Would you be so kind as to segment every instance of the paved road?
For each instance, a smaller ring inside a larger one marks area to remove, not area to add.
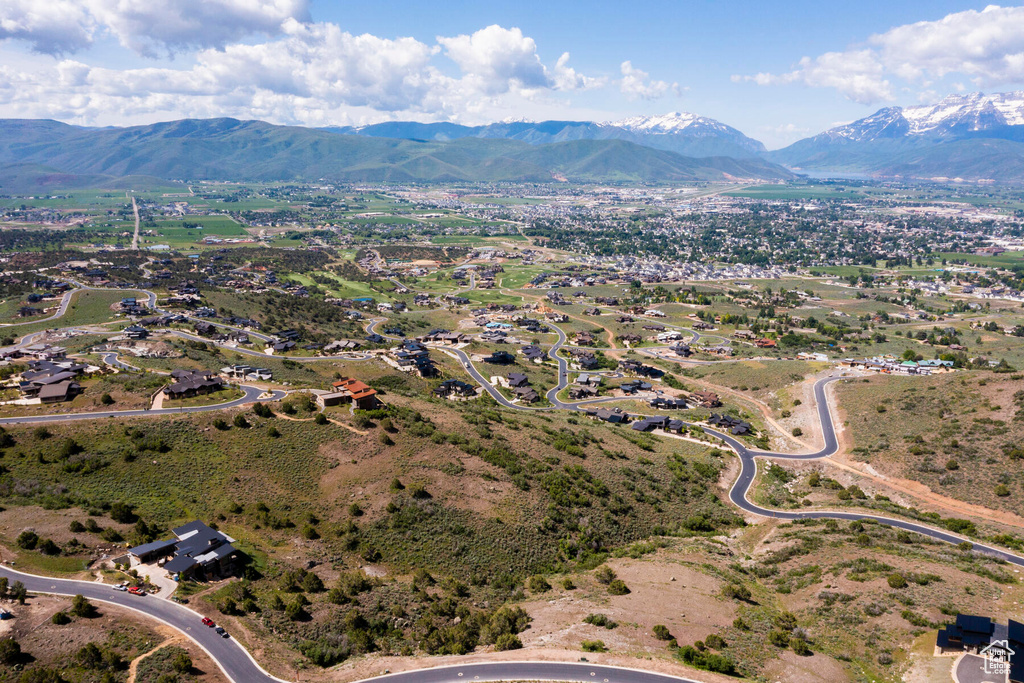
[[[53,314],[44,318],[35,318],[26,321],[13,323],[4,323],[1,327],[6,328],[40,323],[58,319],[66,314],[67,309],[74,294],[81,290],[76,288],[66,291],[62,297],[58,306],[58,310]]]
[[[244,395],[238,399],[228,402],[211,405],[156,409],[90,412],[16,417],[0,418],[0,425],[13,424],[29,424],[53,422],[64,422],[112,418],[144,417],[190,413],[218,411],[235,407],[250,403],[276,401],[284,398],[287,394],[282,391],[273,391],[267,398],[260,398],[264,390],[248,385],[237,385],[243,390]]]

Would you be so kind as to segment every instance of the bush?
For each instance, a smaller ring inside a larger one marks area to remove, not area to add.
[[[213,426],[218,430],[223,431],[228,430],[229,426],[222,418],[218,418],[213,421]]]
[[[34,550],[37,546],[39,542],[39,537],[35,532],[29,531],[24,531],[16,538],[16,545],[20,548],[26,550]]]
[[[890,574],[887,580],[890,587],[896,589],[900,589],[905,588],[908,584],[907,580],[903,575],[898,573]]]
[[[602,640],[584,640],[581,645],[583,651],[594,653],[608,652],[608,649]]]
[[[271,425],[268,429],[268,436],[272,438],[277,438],[281,436],[280,432],[275,426]]]
[[[995,495],[1001,497],[1005,497],[1010,495],[1010,489],[1004,484],[998,484],[994,490]]]
[[[518,636],[510,633],[505,633],[498,637],[495,643],[495,651],[504,651],[520,649],[524,646]]]
[[[193,662],[187,652],[183,651],[177,654],[172,660],[171,665],[174,670],[182,674],[187,674],[193,669]]]
[[[714,633],[707,636],[705,643],[708,648],[719,650],[726,648],[726,643],[720,635]]]
[[[231,615],[238,613],[237,604],[234,599],[227,597],[218,602],[217,608],[222,614]]]
[[[673,637],[669,630],[665,625],[661,624],[656,624],[652,630],[654,635],[657,639],[665,641],[671,640]]]
[[[616,628],[619,624],[604,614],[589,614],[584,620],[585,623],[605,628],[610,630]]]
[[[297,600],[289,604],[285,609],[285,613],[288,619],[292,621],[297,621],[305,619],[307,616],[303,604]]]
[[[789,646],[789,635],[784,631],[780,629],[775,629],[768,633],[768,641],[773,645],[780,648],[785,648]]]
[[[630,590],[624,582],[620,579],[613,579],[608,585],[608,593],[612,595],[625,595],[630,593]]]
[[[551,584],[543,577],[539,575],[535,575],[530,578],[527,585],[529,590],[535,593],[541,593],[549,591],[551,588]]]
[[[802,656],[808,656],[812,654],[809,646],[806,640],[801,637],[793,637],[790,641],[790,645],[795,654]]]
[[[115,403],[115,401],[112,396],[108,393],[103,393],[100,398],[100,403],[106,406],[111,405]]]
[[[575,590],[576,586],[572,579],[567,577],[568,578],[563,579],[562,584],[563,589],[568,590]]]
[[[39,544],[38,548],[42,554],[53,556],[60,554],[61,550],[59,546],[51,539],[45,539]]]
[[[595,571],[594,577],[600,584],[608,585],[616,578],[616,574],[611,568],[606,565],[603,565]]]
[[[116,502],[112,504],[109,514],[110,518],[115,521],[121,523],[133,523],[138,519],[134,513],[132,506],[121,502]]]
[[[71,619],[66,613],[62,611],[57,611],[51,618],[51,623],[58,625],[64,625],[70,623]]]
[[[91,617],[95,612],[95,607],[83,596],[79,594],[73,597],[71,606],[69,610],[72,615],[80,617]]]
[[[73,533],[82,533],[86,531],[86,527],[80,522],[76,520],[72,520],[69,525],[69,531]]]
[[[314,419],[314,422],[318,425],[325,425],[329,423],[329,421],[326,415],[322,413],[318,413]]]
[[[721,592],[723,596],[729,599],[735,599],[743,601],[748,601],[751,599],[752,595],[749,588],[741,584],[727,584],[722,587]]]
[[[796,427],[792,429],[792,436],[796,437],[800,437],[803,433],[801,428],[800,427]]]
[[[243,414],[239,413],[240,414],[236,414],[233,420],[233,426],[244,429],[250,427],[250,423],[248,422]]]
[[[0,639],[0,663],[7,665],[12,665],[16,664],[21,660],[22,654],[19,643],[11,637]]]

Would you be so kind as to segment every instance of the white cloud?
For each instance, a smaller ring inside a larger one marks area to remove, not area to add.
[[[286,18],[281,27],[282,35],[266,42],[232,44],[193,52],[188,67],[147,66],[120,69],[94,66],[71,58],[52,65],[36,60],[16,68],[0,68],[0,116],[49,117],[81,123],[119,123],[130,120],[176,117],[233,116],[303,124],[358,123],[393,118],[432,119],[469,119],[530,104],[550,108],[556,93],[594,87],[602,82],[578,73],[568,65],[569,55],[564,53],[550,70],[540,62],[534,41],[517,30],[491,26],[466,37],[440,38],[434,46],[408,37],[392,39],[347,33],[334,23],[303,23]],[[446,75],[436,64],[442,52],[460,67],[461,75]],[[12,64],[0,47],[0,64]]]
[[[144,56],[154,57],[163,51],[172,52],[193,48],[222,47],[254,34],[278,35],[287,21],[309,22],[308,0],[5,0],[0,6],[0,39],[9,38],[28,41],[35,51],[52,54],[70,53],[89,47],[101,29],[114,36],[123,45]]]
[[[622,62],[620,67],[622,78],[619,82],[620,91],[630,99],[657,99],[666,95],[671,91],[677,95],[681,94],[678,83],[669,83],[664,81],[651,79],[648,73],[633,66],[630,60]]]
[[[814,58],[804,57],[791,72],[780,74],[761,73],[750,76],[733,76],[733,82],[746,81],[762,85],[801,83],[808,86],[834,88],[853,101],[867,104],[893,99],[893,78],[926,88],[931,85],[930,79],[942,78],[950,74],[961,74],[972,79],[977,87],[1024,82],[1024,7],[1001,7],[992,5],[981,11],[971,10],[949,14],[938,21],[925,21],[899,26],[869,38],[865,47],[839,52],[829,52]]]
[[[35,52],[50,54],[71,53],[86,47],[91,43],[96,21],[82,4],[73,0],[54,0],[47,2],[36,0],[5,0],[0,5],[0,39],[15,39],[27,41]]]

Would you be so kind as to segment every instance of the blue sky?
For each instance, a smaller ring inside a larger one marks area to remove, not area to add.
[[[933,102],[950,93],[1024,89],[1024,8],[965,2],[639,2],[628,5],[618,2],[328,2],[301,0],[6,0],[0,7],[0,117],[48,117],[85,125],[126,125],[187,117],[231,116],[305,125],[359,124],[387,120],[444,120],[478,123],[507,118],[608,120],[682,110],[716,118],[775,148],[886,106]]]

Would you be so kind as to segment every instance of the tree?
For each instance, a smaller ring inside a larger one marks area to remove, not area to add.
[[[192,670],[193,666],[193,662],[187,652],[181,651],[175,655],[171,663],[172,668],[179,673],[186,674]]]
[[[13,665],[18,663],[22,656],[20,644],[12,637],[0,639],[0,663],[7,665]]]
[[[25,550],[33,550],[36,548],[39,541],[39,537],[34,531],[27,530],[18,535],[16,542],[16,546]]]
[[[616,574],[611,568],[606,565],[603,565],[595,571],[594,577],[600,584],[608,585],[616,578]]]
[[[103,405],[112,405],[115,401],[112,396],[108,393],[103,393],[100,398],[100,403]]]
[[[298,621],[303,619],[307,616],[303,606],[298,600],[288,604],[285,610],[285,613],[288,618],[293,621]]]
[[[520,649],[524,646],[518,636],[510,633],[500,635],[495,644],[495,651],[504,651]]]
[[[71,619],[64,611],[55,612],[51,618],[51,623],[58,625],[64,625],[70,623]]]
[[[116,502],[112,504],[109,515],[112,520],[121,523],[134,523],[137,519],[131,505],[121,502]]]
[[[529,579],[527,587],[531,592],[538,593],[542,593],[551,589],[550,583],[542,576],[538,575],[534,575]]]
[[[23,605],[25,602],[28,592],[26,588],[21,581],[15,581],[11,586],[9,593],[9,597],[14,600]]]
[[[82,617],[88,617],[94,614],[95,608],[84,595],[78,594],[73,597],[71,607],[69,611],[75,616]]]
[[[660,640],[667,641],[672,639],[673,637],[669,630],[664,624],[658,624],[653,627],[653,633],[656,638]]]

